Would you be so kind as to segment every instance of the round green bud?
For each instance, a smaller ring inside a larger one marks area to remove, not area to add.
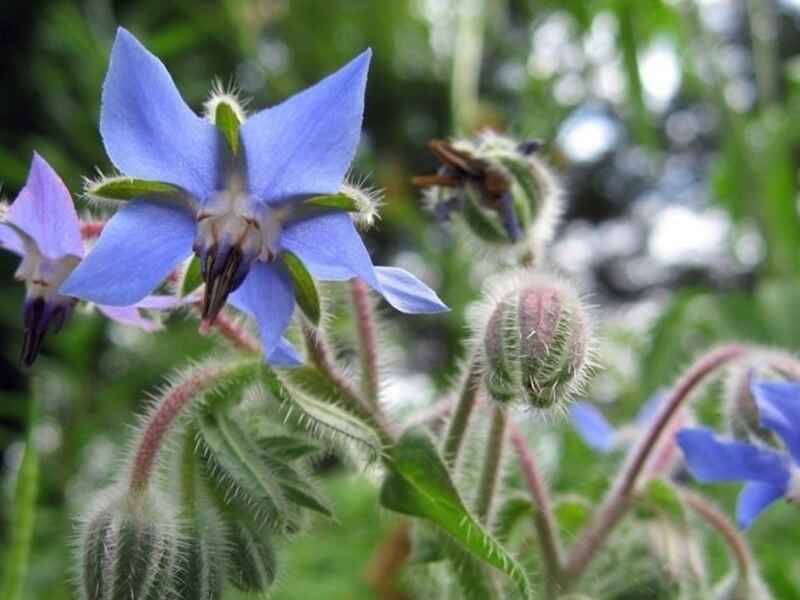
[[[564,404],[585,381],[590,362],[590,331],[587,311],[575,292],[560,281],[533,276],[523,281],[494,304],[484,332],[483,345],[486,372],[485,377],[486,386],[493,399],[503,403],[518,401],[538,409],[547,409]]]
[[[175,515],[169,504],[154,495],[130,495],[114,490],[103,497],[83,523],[80,547],[82,589],[86,600],[156,600],[172,593],[177,572],[176,563],[180,545]]]

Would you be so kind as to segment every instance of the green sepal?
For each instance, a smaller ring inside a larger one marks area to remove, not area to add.
[[[482,561],[508,575],[517,585],[524,597],[530,598],[533,592],[532,587],[522,567],[470,514],[460,497],[442,459],[429,435],[421,430],[409,430],[403,434],[396,444],[390,449],[386,464],[388,472],[380,491],[380,501],[383,506],[396,512],[432,521],[448,533],[467,551]]]
[[[321,316],[321,311],[320,298],[314,281],[310,273],[300,259],[293,253],[287,250],[284,250],[279,254],[292,280],[293,284],[296,302],[306,316],[315,326],[319,324]]]
[[[481,206],[481,201],[478,191],[466,186],[464,197],[463,217],[466,223],[473,233],[486,242],[499,244],[510,243],[508,236],[505,232],[500,223],[496,213]]]
[[[342,194],[336,194],[332,195],[326,195],[311,197],[303,202],[304,206],[309,206],[328,209],[342,210],[348,212],[358,212],[359,208],[355,201],[349,196]]]
[[[161,197],[174,198],[183,194],[181,188],[165,182],[144,180],[124,177],[110,178],[88,188],[87,192],[91,196],[121,201],[125,201],[140,198],[146,198]]]
[[[216,126],[222,134],[231,152],[234,156],[238,155],[240,142],[239,137],[239,128],[241,123],[236,113],[230,105],[223,101],[217,105],[214,116],[214,122]]]
[[[192,256],[183,274],[179,288],[179,296],[183,298],[189,295],[204,283],[202,275],[200,261],[197,256]]]
[[[268,532],[251,527],[240,521],[236,521],[231,529],[228,549],[230,564],[228,579],[233,586],[245,592],[258,593],[265,593],[275,581],[277,570],[277,559]]]

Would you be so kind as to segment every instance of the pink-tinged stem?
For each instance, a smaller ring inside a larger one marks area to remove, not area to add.
[[[107,221],[99,220],[94,220],[92,221],[82,221],[80,224],[80,232],[83,240],[91,239],[99,237]]]
[[[241,362],[222,366],[211,366],[194,369],[186,378],[171,387],[151,413],[137,447],[132,464],[129,486],[132,492],[141,492],[145,490],[151,478],[158,454],[176,419],[192,400],[218,383],[228,379],[240,372],[253,367],[253,362],[242,363]]]
[[[443,457],[447,465],[452,469],[457,463],[466,431],[480,393],[481,385],[482,368],[479,358],[473,358],[463,382],[460,394],[452,411],[452,415],[448,424],[442,451]]]
[[[708,376],[724,365],[740,358],[751,351],[750,347],[735,343],[722,346],[705,354],[681,377],[641,440],[632,450],[617,482],[610,490],[601,506],[595,513],[594,517],[579,536],[567,560],[563,571],[562,584],[566,587],[574,585],[620,519],[626,514],[640,477],[653,451],[658,445],[673,419],[695,389]]]
[[[247,353],[257,353],[261,350],[259,342],[255,339],[239,324],[222,311],[217,317],[214,323],[216,330],[237,349]]]
[[[510,427],[510,438],[517,455],[520,467],[535,505],[534,522],[538,535],[538,539],[543,558],[545,562],[548,587],[552,587],[561,577],[562,562],[560,537],[552,507],[552,502],[548,487],[542,476],[534,455],[530,450],[522,432],[512,423]]]
[[[351,291],[355,320],[358,333],[363,393],[369,402],[377,407],[379,400],[379,376],[377,352],[376,327],[374,312],[367,285],[361,278],[354,278],[351,282]]]
[[[752,558],[747,542],[726,515],[709,502],[700,496],[691,492],[681,492],[681,497],[688,506],[720,534],[729,548],[737,566],[741,580],[746,580],[749,576],[751,570]]]

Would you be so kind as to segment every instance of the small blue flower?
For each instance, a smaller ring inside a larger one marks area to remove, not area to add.
[[[737,519],[740,527],[747,528],[760,513],[778,499],[783,498],[792,501],[800,499],[800,428],[800,384],[780,382],[754,382],[751,387],[758,409],[761,426],[773,431],[783,443],[788,453],[746,443],[718,439],[711,430],[703,428],[681,430],[676,437],[683,452],[690,472],[694,478],[703,483],[738,481],[746,482],[737,502]]]
[[[31,168],[25,185],[0,221],[0,247],[16,254],[22,258],[15,277],[26,284],[26,298],[24,306],[24,339],[20,361],[25,366],[30,366],[37,357],[46,334],[60,330],[76,302],[75,298],[59,293],[60,285],[80,263],[85,254],[80,229],[80,223],[69,192],[52,167],[38,154],[34,153]],[[150,297],[136,305],[124,306],[110,306],[98,305],[98,310],[116,321],[149,330],[158,329],[158,324],[142,317],[139,308],[159,310],[172,308],[175,304],[174,298]]]
[[[576,402],[569,408],[569,415],[574,427],[580,436],[589,447],[598,452],[607,453],[628,444],[633,436],[654,417],[664,397],[664,394],[657,394],[643,405],[632,424],[621,428],[615,428],[607,420],[593,405],[583,402]]]
[[[227,300],[257,319],[264,354],[272,361],[275,349],[292,354],[282,337],[294,312],[295,300],[292,281],[276,257],[283,249],[294,253],[317,279],[339,281],[360,277],[398,310],[409,313],[432,313],[447,310],[436,294],[413,276],[400,269],[375,267],[349,215],[338,210],[309,216],[295,211],[302,201],[313,196],[338,193],[356,150],[361,132],[365,86],[371,51],[367,50],[332,75],[278,105],[250,116],[240,126],[241,155],[230,165],[220,131],[211,122],[198,116],[185,104],[164,65],[125,29],[118,30],[102,95],[100,129],[108,155],[124,176],[169,183],[183,189],[184,202],[163,202],[135,199],[121,208],[109,222],[92,253],[63,285],[62,292],[111,305],[133,304],[149,293],[193,251],[200,257],[205,281],[204,318],[211,323]]]

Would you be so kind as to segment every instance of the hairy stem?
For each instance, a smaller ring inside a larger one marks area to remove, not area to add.
[[[18,473],[14,498],[14,511],[11,526],[10,541],[5,554],[5,564],[3,584],[0,590],[0,600],[21,600],[30,559],[30,552],[34,530],[37,496],[39,484],[39,467],[34,435],[37,418],[37,382],[34,380],[30,399],[27,437]]]
[[[393,445],[394,437],[379,406],[373,406],[366,402],[353,387],[338,367],[334,360],[321,332],[304,320],[302,327],[303,336],[310,359],[320,372],[336,389],[343,408],[350,411],[354,415],[363,420],[374,428],[384,446]]]
[[[501,465],[506,436],[507,422],[507,416],[504,408],[500,404],[495,404],[492,409],[493,413],[484,461],[482,469],[476,502],[476,515],[482,524],[488,525],[491,511],[501,473]]]
[[[255,339],[239,324],[223,311],[217,317],[213,325],[221,335],[236,349],[248,353],[257,353],[261,350],[259,342]]]
[[[552,594],[552,587],[560,580],[562,567],[561,542],[559,533],[552,507],[552,503],[549,490],[542,476],[534,455],[529,448],[526,440],[521,431],[511,423],[510,428],[511,442],[516,452],[521,470],[537,510],[534,515],[534,525],[537,531],[539,544],[546,569],[547,586]]]
[[[711,503],[702,497],[694,493],[686,491],[680,493],[685,503],[709,525],[719,533],[729,548],[736,563],[738,572],[741,580],[746,582],[752,570],[752,558],[747,542],[727,516],[718,509]]]
[[[379,375],[377,351],[376,326],[374,312],[367,285],[362,279],[356,278],[351,281],[351,292],[355,318],[359,341],[359,353],[361,364],[362,387],[363,393],[368,401],[374,406],[379,406]]]
[[[167,435],[178,417],[193,400],[215,386],[239,377],[244,377],[260,368],[261,364],[248,361],[195,368],[185,377],[166,392],[150,414],[136,449],[130,473],[129,487],[132,492],[140,493],[146,490],[154,470],[159,452]]]
[[[660,411],[640,440],[632,450],[619,478],[590,522],[578,538],[565,564],[562,581],[565,586],[571,586],[576,582],[618,522],[627,512],[640,477],[652,453],[657,447],[672,420],[696,388],[711,374],[721,367],[743,356],[750,350],[747,346],[735,343],[719,347],[702,356],[696,363],[685,372],[661,407]]]
[[[462,388],[447,428],[443,449],[443,457],[447,465],[452,469],[457,463],[463,441],[471,415],[474,409],[479,394],[482,371],[479,359],[474,358],[468,369]]]

